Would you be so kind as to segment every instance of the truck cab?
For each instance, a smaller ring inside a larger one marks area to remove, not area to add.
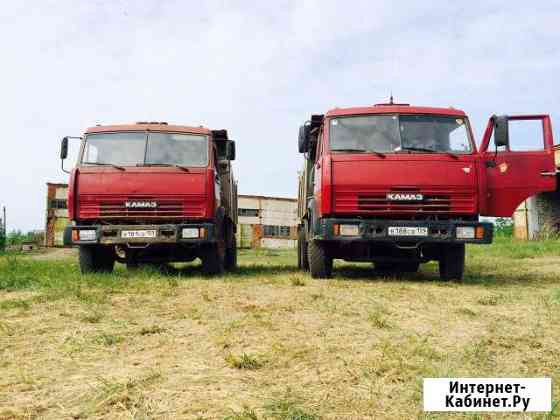
[[[390,103],[366,107],[334,109],[323,115],[314,115],[300,128],[298,142],[299,152],[304,154],[304,167],[299,179],[298,210],[299,218],[298,267],[311,271],[312,278],[331,278],[334,259],[374,263],[376,270],[384,272],[416,272],[420,264],[433,260],[439,261],[440,278],[446,280],[463,278],[466,243],[490,244],[493,237],[493,223],[480,221],[480,216],[510,216],[521,202],[535,193],[555,190],[557,180],[550,118],[546,115],[510,116],[493,116],[489,121],[479,151],[476,145],[468,117],[463,111],[452,108],[421,107]],[[519,133],[518,123],[525,123],[537,131],[530,131],[530,150],[514,150],[510,143],[510,127],[515,124],[515,133]]]
[[[232,162],[235,158],[235,143],[228,139],[227,131],[162,123],[141,122],[137,124],[97,126],[89,128],[82,137],[65,137],[62,141],[61,156],[63,160],[67,157],[69,140],[76,139],[81,141],[78,163],[70,173],[68,204],[71,225],[66,228],[64,236],[65,245],[79,245],[80,267],[83,273],[112,271],[116,260],[134,268],[143,263],[157,264],[201,259],[204,273],[217,274],[236,267],[237,184],[232,173]]]

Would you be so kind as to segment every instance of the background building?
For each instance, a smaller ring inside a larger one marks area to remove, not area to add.
[[[238,195],[238,202],[239,211],[237,240],[239,248],[296,248],[297,230],[297,199],[247,195]],[[55,246],[63,246],[63,230],[68,223],[67,196],[67,184],[61,184],[47,183],[46,224],[45,245],[50,247]]]
[[[63,184],[47,183],[46,223],[45,236],[45,246],[63,246],[63,233],[64,229],[68,223],[67,196],[67,184]]]
[[[520,205],[514,214],[514,236],[519,239],[538,239],[542,237],[549,237],[551,234],[556,235],[560,233],[560,175],[557,175],[558,183],[558,187],[556,192],[544,193],[531,197]],[[560,170],[560,144],[557,148],[555,156],[557,169]]]
[[[243,248],[295,248],[297,237],[297,199],[249,195],[238,195],[238,231],[237,235],[238,247]]]

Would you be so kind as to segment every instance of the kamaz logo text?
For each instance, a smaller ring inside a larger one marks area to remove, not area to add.
[[[386,198],[387,200],[392,201],[422,201],[423,199],[424,198],[422,194],[412,193],[387,193]]]
[[[128,201],[126,202],[125,203],[125,208],[146,208],[150,209],[153,208],[157,208],[158,204],[154,201]]]

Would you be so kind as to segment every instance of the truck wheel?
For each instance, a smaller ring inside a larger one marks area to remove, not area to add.
[[[114,268],[115,258],[114,248],[110,247],[94,245],[83,245],[79,247],[79,263],[81,272],[84,274],[99,272],[112,272]]]
[[[307,271],[309,270],[308,245],[305,236],[305,230],[300,230],[298,234],[298,268]]]
[[[202,269],[204,274],[211,275],[216,275],[224,273],[224,266],[225,260],[224,255],[220,255],[219,247],[215,243],[206,249],[202,257]]]
[[[420,264],[419,262],[405,262],[407,263],[402,263],[397,266],[398,270],[404,273],[414,273],[418,272]]]
[[[325,247],[317,241],[311,241],[307,243],[308,253],[309,266],[312,278],[329,278],[332,276],[333,260],[327,253]]]
[[[237,267],[237,246],[235,234],[233,237],[231,246],[227,249],[226,248],[225,261],[225,269],[228,271],[232,271],[236,269]]]
[[[440,280],[460,280],[463,278],[465,261],[465,244],[451,244],[443,247],[440,256],[439,267]]]

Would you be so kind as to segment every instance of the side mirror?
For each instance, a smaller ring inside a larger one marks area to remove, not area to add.
[[[236,152],[235,141],[228,140],[226,143],[226,158],[231,161],[235,160],[236,156]]]
[[[60,159],[63,160],[67,158],[68,154],[68,137],[64,137],[62,140],[61,144],[60,155]]]
[[[308,152],[309,146],[307,132],[307,128],[305,125],[301,125],[299,129],[298,145],[298,149],[299,153],[304,153]]]
[[[494,116],[493,121],[494,119],[494,140],[496,147],[510,146],[509,145],[508,116]]]

